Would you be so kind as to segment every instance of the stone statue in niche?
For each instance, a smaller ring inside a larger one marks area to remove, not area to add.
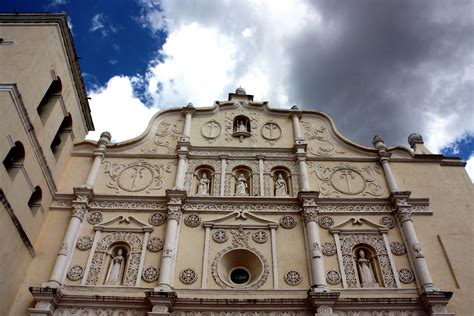
[[[247,128],[244,121],[242,120],[241,119],[238,123],[238,130],[237,128],[236,132],[248,132],[247,129]]]
[[[207,172],[203,172],[202,177],[198,179],[197,195],[200,196],[207,196],[209,195],[210,187],[210,180],[207,176]]]
[[[248,182],[243,173],[240,173],[237,179],[235,189],[235,196],[247,196],[249,195],[248,188]]]
[[[121,249],[120,247],[117,251],[116,255],[112,257],[105,282],[105,285],[121,285],[122,281],[122,277],[125,266],[125,259],[123,251],[122,247]]]
[[[379,287],[379,284],[377,283],[375,278],[373,272],[370,261],[369,260],[365,258],[365,254],[364,250],[361,249],[359,252],[359,257],[357,261],[360,275],[360,279],[362,287]]]
[[[288,191],[287,184],[282,174],[283,173],[279,173],[275,182],[275,196],[288,196]]]

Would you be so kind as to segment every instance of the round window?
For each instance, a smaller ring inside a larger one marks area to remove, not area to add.
[[[235,268],[230,274],[230,278],[233,283],[236,284],[244,284],[248,282],[250,278],[249,272],[242,268]]]

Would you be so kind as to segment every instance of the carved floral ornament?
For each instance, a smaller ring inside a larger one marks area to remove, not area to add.
[[[98,211],[93,211],[95,212],[92,212],[88,215],[87,220],[91,225],[95,225],[100,223],[103,221],[103,217],[102,213]]]
[[[336,246],[334,243],[330,242],[326,242],[321,245],[321,250],[323,254],[327,256],[331,256],[336,254]]]
[[[332,156],[336,154],[341,154],[345,153],[343,150],[337,149],[333,142],[331,140],[326,126],[323,122],[319,122],[319,126],[316,122],[308,120],[301,120],[301,123],[304,129],[304,137],[308,143],[308,152],[316,156],[327,157]]]
[[[393,218],[394,217],[389,216],[385,216],[381,218],[379,223],[382,225],[386,226],[391,229],[395,227],[395,222]]]
[[[403,243],[396,241],[395,242],[391,242],[390,245],[391,252],[395,255],[400,256],[406,254],[406,249]]]
[[[67,276],[70,280],[74,281],[78,280],[82,278],[84,273],[84,268],[80,265],[73,265],[69,270],[67,274]]]
[[[297,271],[293,269],[292,269],[285,273],[284,278],[285,282],[289,285],[294,286],[298,285],[302,282],[302,278],[301,274]]]
[[[294,217],[290,215],[285,215],[280,218],[280,224],[283,228],[288,229],[294,228],[297,224],[297,223]]]
[[[142,152],[146,154],[155,153],[161,152],[170,153],[175,151],[177,142],[181,137],[184,125],[184,120],[176,120],[174,121],[166,120],[161,122],[156,133],[155,132],[155,137],[151,146],[147,146],[141,149]]]
[[[329,270],[326,274],[326,279],[327,283],[332,284],[330,285],[335,285],[341,282],[341,276],[339,272],[334,270]]]
[[[325,229],[329,229],[330,227],[334,225],[334,219],[332,217],[328,216],[323,216],[319,218],[319,226]]]
[[[162,250],[164,246],[164,241],[158,237],[154,237],[150,238],[147,245],[147,249],[152,252],[157,252]]]
[[[332,167],[327,167],[321,164],[317,164],[313,162],[311,165],[314,173],[321,181],[319,185],[320,194],[324,196],[333,196],[338,197],[341,195],[357,195],[361,194],[363,196],[380,196],[384,193],[384,189],[380,185],[376,183],[376,175],[381,173],[380,167],[376,165],[367,165],[363,167],[358,167],[346,163],[342,163],[338,166]]]
[[[212,233],[212,237],[215,242],[219,243],[223,243],[227,241],[228,240],[228,236],[227,232],[223,229],[217,229]]]
[[[79,250],[87,250],[91,248],[93,243],[94,238],[91,236],[83,236],[78,239],[76,246]]]
[[[195,214],[191,214],[187,216],[184,221],[185,224],[190,227],[196,227],[200,225],[201,224],[201,220],[199,215]]]
[[[150,266],[145,268],[142,273],[142,279],[147,282],[153,282],[158,280],[159,276],[160,269],[155,267]]]
[[[413,282],[415,279],[413,272],[410,270],[405,268],[401,268],[399,272],[399,279],[402,283],[406,283],[407,284]]]
[[[136,192],[145,191],[145,193],[149,193],[154,190],[158,190],[162,188],[163,184],[163,178],[165,173],[170,173],[172,169],[172,163],[163,164],[157,165],[151,164],[143,159],[139,159],[128,164],[121,164],[117,162],[108,161],[104,161],[105,167],[105,173],[109,174],[109,179],[106,184],[107,187],[115,189],[116,193],[120,193],[120,189],[127,192]]]
[[[186,285],[192,284],[197,281],[198,276],[194,269],[190,268],[187,268],[180,272],[179,277],[180,281],[184,284],[188,284]]]
[[[163,224],[166,220],[166,215],[160,212],[156,212],[151,215],[150,216],[148,220],[149,223],[154,226],[159,226]]]
[[[268,239],[268,234],[265,230],[259,229],[260,230],[256,230],[252,235],[252,238],[255,242],[260,243],[265,243]]]

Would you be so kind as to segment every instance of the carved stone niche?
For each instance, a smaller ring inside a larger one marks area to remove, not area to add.
[[[234,118],[233,123],[232,136],[234,137],[238,137],[241,143],[243,139],[251,136],[251,122],[249,118],[243,115],[239,115]]]
[[[236,196],[253,196],[253,175],[252,171],[249,167],[243,166],[236,166],[232,171],[232,175],[230,183],[231,189],[231,195]]]
[[[191,190],[191,194],[197,196],[209,196],[213,195],[215,183],[214,179],[215,177],[215,171],[213,167],[208,165],[200,165],[194,170]]]
[[[391,288],[400,288],[400,283],[398,279],[398,275],[390,249],[387,236],[389,228],[372,222],[364,218],[357,218],[353,217],[339,224],[332,226],[329,230],[334,236],[336,242],[338,259],[344,288],[376,288],[380,287]]]
[[[270,175],[270,185],[272,196],[279,197],[285,197],[294,196],[294,192],[292,184],[293,183],[291,173],[287,168],[278,166],[271,170]]]

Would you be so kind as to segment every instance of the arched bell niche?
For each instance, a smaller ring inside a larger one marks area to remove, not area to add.
[[[208,165],[199,165],[195,170],[193,174],[193,180],[191,192],[196,196],[209,196],[213,195],[214,189],[214,182],[215,172],[214,168]]]
[[[242,115],[239,115],[234,118],[233,123],[233,134],[231,134],[235,137],[239,137],[242,142],[243,138],[250,137],[251,135],[251,123],[250,119],[246,116]]]
[[[357,271],[358,286],[362,288],[373,288],[384,287],[383,282],[382,272],[380,268],[380,264],[375,250],[372,246],[365,244],[358,244],[354,246],[352,251],[354,264],[354,270]]]
[[[291,175],[290,171],[286,168],[277,166],[271,170],[270,175],[270,188],[272,196],[279,197],[285,197],[294,196],[293,191]]]

